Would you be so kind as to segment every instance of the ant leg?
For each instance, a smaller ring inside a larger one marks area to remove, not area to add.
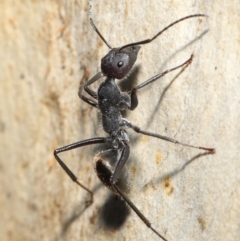
[[[105,143],[106,141],[106,139],[102,137],[96,137],[98,138],[93,138],[77,142],[54,150],[54,154],[55,158],[63,169],[72,180],[74,182],[80,186],[82,188],[87,191],[90,195],[90,200],[86,202],[86,208],[92,204],[93,202],[93,195],[92,191],[91,191],[79,182],[77,178],[73,173],[60,158],[58,155],[59,153],[67,151],[84,146],[94,144],[98,144]]]
[[[82,100],[91,105],[94,107],[98,108],[99,110],[99,106],[97,102],[92,100],[88,98],[83,95],[79,96]]]
[[[84,86],[84,90],[91,96],[95,99],[97,99],[97,93],[89,88],[88,86]]]
[[[122,141],[121,143],[123,144],[123,150],[121,154],[121,157],[120,157],[115,169],[115,170],[111,179],[111,182],[116,183],[118,178],[119,177],[121,172],[129,157],[130,152],[130,148],[126,141]]]
[[[99,106],[97,102],[89,98],[88,98],[82,94],[82,86],[80,86],[78,93],[80,99],[81,99],[87,103],[93,106],[94,107],[99,109]],[[90,92],[86,92],[89,94],[91,92],[94,94],[94,98],[96,94],[97,97],[97,94],[93,91],[87,87],[86,87]],[[84,88],[85,90],[85,85]]]
[[[123,146],[123,150],[120,158],[113,175],[110,181],[113,189],[117,191],[115,192],[118,193],[132,209],[145,224],[148,228],[149,228],[157,235],[162,239],[165,241],[167,241],[165,238],[152,227],[150,222],[149,221],[141,212],[131,201],[118,187],[117,184],[118,177],[119,177],[122,170],[127,160],[128,160],[130,148],[126,141],[122,141]]]
[[[185,146],[198,149],[204,150],[210,153],[215,153],[215,149],[213,148],[209,148],[205,147],[197,146],[192,145],[183,143],[171,138],[154,133],[149,132],[141,130],[138,126],[135,126],[130,123],[131,122],[126,122],[126,119],[125,121],[125,125],[129,127],[135,131],[136,132],[145,135],[153,137],[160,139],[177,144],[184,146]]]
[[[145,81],[141,84],[133,88],[131,92],[131,105],[130,110],[134,110],[137,106],[138,105],[137,94],[136,95],[137,90],[142,88],[149,84],[150,84],[159,79],[168,73],[184,66],[185,69],[190,63],[191,65],[192,60],[194,55],[192,54],[189,59],[182,64],[178,66],[167,70],[154,76],[151,78]],[[134,103],[136,104],[133,104]]]
[[[87,103],[97,108],[99,108],[98,104],[97,102],[86,97],[82,94],[83,89],[83,87],[85,91],[91,96],[95,99],[97,99],[97,93],[89,88],[88,86],[90,85],[102,77],[103,77],[103,74],[100,72],[99,72],[89,80],[87,82],[84,86],[80,86],[79,89],[78,94],[80,98],[81,99]]]
[[[96,81],[104,76],[102,73],[103,72],[99,72],[95,75],[89,80],[87,82],[84,86],[88,86],[92,84]]]
[[[133,89],[135,90],[139,89],[153,82],[162,77],[168,73],[184,66],[187,67],[192,62],[194,55],[192,54],[189,59],[180,65],[171,69],[165,71],[154,76],[148,80],[144,82]]]
[[[133,210],[145,224],[148,228],[149,228],[158,236],[163,240],[166,241],[168,240],[164,238],[159,232],[154,229],[149,221],[141,212],[131,201],[117,186],[116,184],[112,184],[114,188],[117,192],[125,201]]]

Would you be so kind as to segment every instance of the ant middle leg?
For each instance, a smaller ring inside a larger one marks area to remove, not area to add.
[[[138,90],[144,87],[149,84],[150,84],[159,79],[168,73],[173,71],[182,67],[186,68],[189,64],[190,65],[193,59],[194,55],[192,54],[189,59],[180,65],[176,67],[169,69],[163,72],[156,75],[145,81],[139,85],[133,88],[131,92],[131,105],[130,110],[134,110],[137,106],[138,105],[137,92],[136,94],[137,90]]]
[[[206,147],[192,145],[184,143],[181,142],[172,138],[165,136],[154,133],[141,130],[138,126],[132,125],[131,123],[124,119],[124,124],[128,127],[132,129],[136,132],[140,134],[146,135],[149,136],[160,139],[177,144],[184,146],[190,147],[192,148],[204,150],[210,153],[215,153],[215,149],[214,148],[210,148]]]

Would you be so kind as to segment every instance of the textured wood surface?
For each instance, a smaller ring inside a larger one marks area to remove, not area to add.
[[[194,53],[193,63],[181,73],[177,71],[169,74],[157,82],[139,92],[139,105],[136,111],[127,114],[126,118],[144,129],[171,137],[186,143],[216,148],[216,155],[201,155],[201,151],[176,145],[158,140],[136,135],[129,130],[132,150],[128,166],[131,177],[131,190],[129,197],[152,223],[154,227],[170,241],[184,240],[237,241],[240,236],[240,123],[240,4],[238,0],[228,1],[156,1],[127,0],[115,1],[95,1],[93,3],[93,18],[101,33],[112,46],[116,47],[150,37],[167,25],[181,17],[196,13],[204,13],[209,15],[208,19],[199,18],[187,20],[170,29],[151,44],[142,46],[137,63],[138,68],[134,77],[136,83],[140,83],[157,73],[180,64],[186,60]],[[84,148],[61,155],[64,161],[78,177],[80,181],[94,191],[95,197],[94,204],[83,213],[84,203],[88,197],[86,192],[77,187],[63,171],[55,160],[52,153],[55,148],[87,138],[103,135],[97,111],[80,100],[77,95],[79,83],[93,76],[99,69],[100,59],[107,53],[108,49],[90,26],[88,18],[88,5],[86,0],[34,1],[1,0],[0,5],[0,64],[1,68],[0,81],[0,204],[1,208],[0,229],[0,240],[16,241],[39,240],[43,241],[62,240],[74,241],[103,240],[161,240],[150,231],[133,212],[130,212],[101,185],[92,168],[92,161],[99,148]],[[99,82],[94,85],[95,89]]]

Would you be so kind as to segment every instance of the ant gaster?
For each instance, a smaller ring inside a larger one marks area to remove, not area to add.
[[[125,45],[118,48],[112,48],[103,37],[93,22],[91,14],[91,1],[89,1],[89,16],[92,27],[99,36],[110,49],[106,56],[101,59],[101,71],[89,80],[84,86],[79,88],[79,97],[84,101],[100,110],[102,117],[102,125],[105,132],[109,134],[109,137],[96,137],[81,141],[59,148],[54,151],[54,156],[58,162],[71,179],[90,194],[90,200],[86,202],[85,210],[93,201],[93,193],[88,188],[81,184],[73,173],[60,158],[57,154],[84,146],[96,144],[106,144],[110,149],[100,152],[94,159],[94,168],[97,175],[104,185],[108,187],[113,193],[121,197],[133,210],[145,224],[149,228],[159,237],[163,240],[167,241],[167,239],[152,227],[151,223],[131,201],[122,189],[120,177],[123,169],[129,157],[130,152],[129,139],[125,128],[130,128],[137,133],[157,138],[185,146],[191,147],[204,150],[210,153],[214,152],[214,148],[207,148],[185,144],[171,138],[157,134],[141,130],[141,129],[122,117],[121,111],[127,109],[134,110],[138,104],[136,91],[152,83],[166,74],[179,68],[188,66],[192,62],[193,55],[186,61],[182,64],[178,66],[158,74],[147,80],[141,84],[133,88],[130,93],[122,92],[116,84],[114,79],[121,79],[127,77],[135,62],[141,45],[146,44],[151,42],[170,27],[186,19],[197,17],[207,17],[203,14],[196,14],[187,16],[172,23],[156,34],[153,38]],[[91,90],[88,86],[104,76],[107,78],[99,85],[97,92]],[[86,97],[82,94],[83,88],[93,99]]]

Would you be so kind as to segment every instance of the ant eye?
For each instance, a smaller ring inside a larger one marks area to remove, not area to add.
[[[123,61],[119,61],[117,64],[117,65],[120,69],[124,64]]]
[[[132,46],[132,50],[135,51],[136,51],[136,47],[134,46]]]

